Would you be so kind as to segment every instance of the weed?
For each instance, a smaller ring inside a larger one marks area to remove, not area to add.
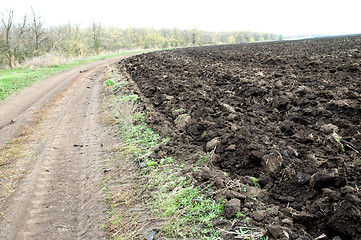
[[[106,226],[105,222],[104,224],[103,222],[101,225],[100,223],[100,228],[101,230],[105,230]]]
[[[105,86],[110,87],[114,85],[115,85],[115,79],[109,78],[111,79],[108,79],[104,82]]]
[[[210,152],[204,155],[199,157],[199,159],[196,164],[198,166],[200,165],[209,163],[210,159],[211,156],[213,152]]]
[[[246,226],[247,227],[239,227],[239,228],[236,232],[237,236],[236,238],[247,240],[269,240],[267,239],[269,238],[264,236],[264,232],[259,229],[255,228],[251,228]]]
[[[243,220],[243,219],[246,215],[241,212],[237,212],[236,214],[236,218],[242,220]]]
[[[205,131],[201,136],[202,140],[203,139],[207,136],[207,133]]]
[[[172,112],[173,115],[178,116],[180,114],[186,113],[184,112],[186,111],[182,108],[177,108],[179,109],[174,109]]]
[[[259,181],[258,183],[259,180],[257,178],[253,177],[251,177],[251,179],[255,187],[259,187]]]
[[[102,191],[105,193],[106,197],[107,200],[111,200],[111,197],[109,193],[109,186],[108,179],[104,181],[104,184],[102,188]]]
[[[159,165],[158,164],[156,161],[149,160],[146,162],[146,166],[150,167],[154,167],[153,166],[155,167]]]
[[[160,162],[160,165],[164,165],[165,163],[170,164],[174,163],[174,160],[170,157],[165,157],[167,158],[162,158]]]
[[[337,143],[340,144],[340,145],[342,152],[345,152],[345,148],[342,142],[341,143],[341,138],[343,137],[339,136],[335,131],[332,133],[332,136]]]
[[[251,218],[250,218],[243,213],[241,212],[237,212],[236,214],[236,218],[245,222],[245,223],[249,223],[251,220]]]

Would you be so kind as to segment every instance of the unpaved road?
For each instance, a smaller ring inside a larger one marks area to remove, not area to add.
[[[27,173],[23,177],[15,191],[0,207],[2,215],[0,222],[0,239],[105,239],[100,225],[105,221],[106,215],[101,190],[102,177],[101,172],[101,161],[100,157],[104,132],[98,122],[100,106],[101,80],[110,64],[122,58],[118,57],[89,64],[57,75],[35,85],[8,100],[0,105],[0,146],[10,140],[17,137],[24,127],[31,125],[37,129],[26,139],[34,139],[30,149],[34,152],[33,160]],[[39,118],[39,114],[47,115]]]

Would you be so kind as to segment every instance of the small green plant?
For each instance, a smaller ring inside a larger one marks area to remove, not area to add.
[[[124,93],[119,96],[119,101],[122,103],[128,104],[129,103],[134,103],[138,100],[139,96],[135,94],[128,94]]]
[[[162,158],[160,162],[160,165],[169,164],[175,163],[174,162],[174,160],[170,157],[165,157],[167,158]]]
[[[243,219],[246,215],[241,212],[237,212],[236,214],[236,218],[242,220],[243,220]]]
[[[341,139],[342,137],[340,136],[334,131],[332,135],[332,136],[337,143],[340,144],[340,145],[342,152],[345,152],[345,148],[342,142],[341,143]]]
[[[155,161],[150,160],[146,162],[146,166],[151,167],[157,167],[158,165],[159,164]]]
[[[182,108],[176,108],[178,109],[174,109],[172,112],[173,115],[178,116],[176,115],[181,114],[185,112],[186,111]]]
[[[109,193],[109,184],[107,179],[106,181],[105,179],[104,184],[102,188],[102,190],[105,194],[106,199],[109,200],[111,199],[111,197]]]
[[[262,230],[257,228],[251,228],[246,226],[244,227],[239,227],[238,231],[237,229],[236,232],[237,236],[236,238],[247,240],[269,240],[267,239],[269,238],[264,236],[264,231],[260,231]]]
[[[101,230],[105,230],[106,226],[105,222],[104,224],[103,222],[101,225],[100,223],[100,228]]]
[[[260,186],[258,181],[259,181],[257,178],[253,177],[251,177],[252,183],[253,181],[254,186],[259,187]]]
[[[116,84],[114,83],[116,83],[114,78],[109,78],[111,79],[108,79],[104,82],[105,86],[110,87],[114,85]]]
[[[240,229],[236,231],[237,235],[237,238],[239,238],[247,240],[252,240],[252,235],[250,234],[250,230],[248,229],[238,228]]]
[[[196,164],[198,166],[200,165],[209,163],[211,155],[212,155],[212,152],[210,152],[204,155],[199,157],[199,159]]]
[[[206,134],[208,133],[204,132],[201,137],[203,139],[208,135]]]
[[[243,213],[241,212],[237,212],[236,214],[236,218],[245,222],[248,223],[251,221],[251,218],[250,218]]]

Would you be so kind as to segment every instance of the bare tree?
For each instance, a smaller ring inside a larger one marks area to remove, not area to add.
[[[4,13],[3,15],[2,13],[2,18],[1,20],[2,24],[1,42],[1,46],[6,58],[10,68],[12,68],[14,67],[13,60],[13,52],[11,48],[11,39],[10,35],[13,24],[13,20],[14,12],[11,8],[8,12],[8,16],[6,18]]]
[[[27,17],[28,16],[24,15],[23,22],[17,26],[15,36],[16,36],[16,40],[14,43],[14,55],[15,59],[21,63],[25,58],[26,52],[26,50],[24,46],[24,40],[23,36],[26,31]]]
[[[43,27],[43,23],[40,18],[35,13],[34,9],[32,8],[31,7],[32,15],[32,21],[31,28],[33,35],[34,39],[33,40],[34,42],[33,55],[38,56],[36,55],[40,55],[40,47],[44,41],[48,40],[48,37],[44,36],[46,35],[46,32]]]

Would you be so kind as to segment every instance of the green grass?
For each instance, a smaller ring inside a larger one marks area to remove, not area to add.
[[[136,53],[147,52],[149,51],[134,51],[136,52],[117,53],[104,55],[100,55],[89,57],[85,59],[73,60],[64,65],[56,65],[47,67],[43,67],[32,69],[26,67],[22,67],[9,70],[0,70],[0,102],[7,98],[8,96],[18,92],[34,83],[44,79],[49,76],[51,76],[78,66],[92,62],[102,59],[131,54]]]
[[[212,221],[223,213],[224,209],[224,201],[218,202],[214,200],[206,197],[200,188],[192,186],[191,182],[185,177],[174,175],[174,173],[179,173],[179,167],[167,165],[167,169],[173,170],[171,175],[168,171],[160,170],[153,170],[153,172],[149,174],[150,178],[150,186],[158,187],[158,191],[152,193],[153,200],[152,207],[156,215],[164,219],[162,232],[167,236],[185,239],[191,238],[204,239],[215,239],[220,233],[214,229],[213,223]]]
[[[4,100],[7,97],[12,94],[17,92],[22,89],[32,84],[33,83],[45,78],[46,77],[62,71],[68,69],[63,66],[56,66],[52,67],[42,68],[36,70],[32,70],[28,68],[20,68],[8,70],[0,70],[0,101]]]
[[[114,112],[117,115],[119,132],[117,134],[120,138],[123,144],[119,152],[126,155],[132,159],[135,163],[139,163],[140,169],[138,178],[143,180],[143,185],[139,191],[148,196],[145,200],[144,204],[161,223],[159,227],[160,235],[167,238],[184,239],[217,239],[221,233],[214,228],[213,221],[221,216],[224,210],[225,201],[218,201],[206,197],[205,193],[211,189],[202,189],[193,185],[193,180],[191,175],[184,175],[184,169],[186,165],[182,160],[165,156],[161,159],[153,159],[152,150],[161,144],[166,143],[169,139],[164,137],[152,130],[151,126],[146,123],[146,114],[137,111],[138,102],[138,96],[124,90],[119,91],[119,86],[112,75],[110,81],[105,80],[104,84],[110,89],[111,87],[118,95],[113,97]],[[111,229],[122,228],[121,224],[116,226],[118,222],[113,221],[109,227]],[[112,212],[110,212],[110,219],[115,218],[113,212],[118,212],[112,208]],[[188,166],[190,170],[193,166]]]

